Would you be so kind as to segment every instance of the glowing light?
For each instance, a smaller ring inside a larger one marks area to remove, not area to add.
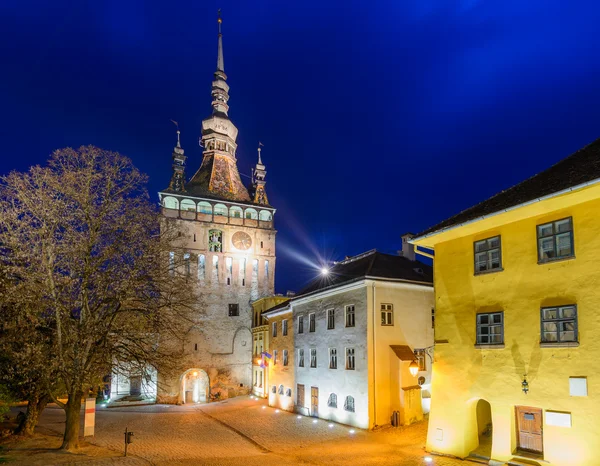
[[[327,276],[329,273],[329,269],[326,267],[322,267],[321,270],[321,274],[325,276]]]
[[[299,415],[298,414],[297,419],[301,419],[302,417],[303,416]]]
[[[431,463],[433,461],[431,457],[425,457],[424,460],[427,463]]]
[[[411,374],[413,377],[416,376],[419,370],[419,366],[416,361],[413,360],[410,364],[409,366],[409,370]]]
[[[329,428],[333,428],[334,426],[334,425],[330,423],[328,426]]]
[[[354,431],[356,430],[353,429],[349,430],[350,435],[351,434],[354,434],[356,432]]]
[[[318,422],[318,421],[316,419],[312,421],[314,425],[315,424]]]
[[[191,374],[195,377],[199,374],[197,373],[199,372],[195,371]]]
[[[263,406],[262,409],[266,409],[266,406]]]
[[[275,413],[279,413],[280,411],[281,410],[277,409],[276,408]]]

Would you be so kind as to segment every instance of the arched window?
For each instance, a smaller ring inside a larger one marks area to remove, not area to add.
[[[187,199],[183,199],[180,204],[180,207],[182,211],[190,211],[195,212],[196,210],[196,205],[193,200]]]
[[[243,211],[242,211],[241,207],[237,206],[232,206],[230,209],[230,217],[233,218],[242,218]]]
[[[212,214],[212,208],[211,204],[205,201],[200,201],[197,206],[197,210],[199,213],[206,214]]]
[[[284,393],[284,387],[283,385],[279,385],[278,394],[283,395]]]
[[[163,198],[163,206],[168,209],[179,209],[179,201],[175,198],[170,196],[168,197]]]
[[[261,210],[260,212],[259,219],[262,221],[271,221],[272,217],[271,213],[269,211],[265,210]]]
[[[329,396],[328,403],[328,407],[335,408],[337,408],[337,396],[335,393],[331,393]]]
[[[344,410],[348,411],[349,412],[355,412],[355,405],[354,398],[351,396],[347,396],[345,400],[344,406]]]
[[[258,218],[258,213],[255,209],[251,208],[247,208],[245,212],[245,217],[246,219],[250,219],[257,220]]]
[[[228,210],[226,206],[222,204],[216,204],[214,207],[214,215],[217,216],[223,216],[227,217],[228,215]]]

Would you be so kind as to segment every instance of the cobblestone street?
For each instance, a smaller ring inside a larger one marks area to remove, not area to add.
[[[336,424],[283,412],[267,407],[265,400],[254,400],[246,396],[234,399],[205,405],[183,406],[158,405],[123,408],[99,408],[96,417],[96,435],[91,443],[116,451],[123,451],[123,434],[125,427],[134,432],[134,443],[129,446],[129,456],[122,464],[145,464],[260,465],[323,464],[334,465],[423,465],[452,466],[466,463],[460,460],[433,456],[430,463],[425,462],[424,446],[426,431],[426,422],[400,429],[388,428],[372,433]],[[62,432],[64,424],[64,412],[60,409],[51,405],[43,414],[40,427]],[[105,461],[94,461],[93,464],[121,464],[118,459],[112,458]]]

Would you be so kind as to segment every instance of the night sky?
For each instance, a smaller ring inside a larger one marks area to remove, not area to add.
[[[222,7],[226,74],[231,88],[230,117],[239,129],[238,154],[240,172],[249,176],[259,139],[264,145],[263,160],[267,167],[267,194],[278,211],[275,217],[278,234],[277,291],[297,290],[318,272],[307,263],[338,259],[374,248],[384,252],[398,251],[402,232],[422,230],[536,173],[600,136],[600,4],[596,1],[533,0],[503,1],[480,0],[296,1],[60,1],[1,0],[0,5],[0,135],[2,143],[1,173],[44,162],[55,148],[92,144],[128,155],[141,170],[149,174],[151,195],[168,186],[175,129],[169,118],[179,121],[190,177],[201,164],[201,150],[198,146],[201,120],[210,114],[210,87],[216,63],[216,9]]]

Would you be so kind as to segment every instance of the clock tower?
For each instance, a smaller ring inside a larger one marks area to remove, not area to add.
[[[171,255],[182,255],[176,263],[183,263],[183,273],[190,275],[190,291],[197,293],[202,310],[198,324],[190,330],[185,347],[186,351],[179,379],[159,381],[158,400],[162,402],[188,403],[209,401],[249,393],[252,387],[252,302],[262,297],[274,294],[275,250],[274,208],[269,204],[265,189],[266,170],[261,157],[261,148],[259,143],[258,160],[247,188],[241,180],[237,164],[237,139],[238,130],[229,117],[229,87],[225,73],[221,27],[222,21],[219,14],[217,64],[212,84],[212,114],[202,121],[200,144],[204,151],[201,165],[189,180],[185,180],[185,159],[179,140],[173,154],[173,173],[169,187],[159,193],[162,212],[166,221],[175,223],[181,234],[177,248]]]

